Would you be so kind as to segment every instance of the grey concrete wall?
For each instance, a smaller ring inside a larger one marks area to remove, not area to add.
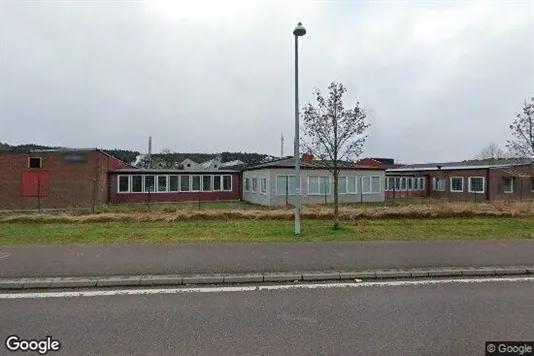
[[[340,176],[357,176],[357,194],[339,194],[339,203],[346,203],[375,202],[384,202],[385,172],[383,171],[346,170],[340,172]],[[258,177],[258,192],[260,187],[260,177],[266,177],[268,194],[262,195],[258,193],[244,192],[243,200],[262,205],[277,206],[295,203],[295,195],[276,194],[276,177],[279,175],[294,175],[294,169],[287,169],[267,169],[251,171],[245,171],[243,175],[243,191],[245,184],[245,178]],[[301,200],[303,204],[318,204],[333,203],[333,193],[334,187],[332,174],[327,170],[301,170]],[[330,177],[330,187],[328,195],[308,195],[308,176],[326,176]],[[380,193],[366,194],[362,194],[360,177],[364,176],[379,176],[381,184]]]
[[[263,205],[268,206],[270,205],[270,197],[269,193],[271,184],[270,183],[270,170],[265,169],[263,170],[244,171],[243,174],[242,188],[243,190],[243,200],[251,203]],[[249,191],[245,191],[247,178],[250,179],[250,187],[252,190],[252,179],[257,177],[257,188],[255,192]],[[266,194],[260,194],[261,184],[261,178],[267,178],[267,190]]]

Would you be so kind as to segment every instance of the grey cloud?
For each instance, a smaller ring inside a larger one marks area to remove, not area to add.
[[[166,147],[179,151],[203,151],[240,150],[278,154],[280,131],[286,136],[286,153],[291,151],[293,131],[293,47],[292,28],[300,19],[308,29],[308,34],[300,40],[301,66],[300,91],[302,105],[311,100],[314,88],[325,90],[331,80],[341,80],[348,86],[347,107],[359,100],[367,111],[372,127],[363,155],[392,157],[411,162],[470,158],[491,141],[504,144],[508,135],[506,128],[524,98],[534,94],[534,51],[532,34],[534,19],[522,19],[500,30],[493,28],[497,18],[517,16],[529,10],[529,4],[494,4],[450,36],[426,42],[418,38],[413,26],[427,16],[439,17],[453,10],[461,10],[469,5],[454,3],[295,3],[291,4],[267,3],[238,18],[201,21],[165,16],[148,8],[145,3],[125,2],[25,2],[11,3],[3,15],[3,74],[3,112],[0,130],[0,140],[12,143],[33,142],[56,145],[114,147],[145,150],[148,135],[153,135],[156,150]]]

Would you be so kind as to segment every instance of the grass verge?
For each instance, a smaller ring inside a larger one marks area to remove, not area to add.
[[[98,222],[81,224],[77,223],[0,223],[0,244],[104,244],[127,243],[218,243],[241,242],[296,242],[291,221],[257,220],[231,220],[221,221],[211,220],[209,221],[183,221],[171,222],[163,221],[141,222]],[[340,230],[335,231],[331,229],[331,222],[327,220],[308,220],[303,223],[303,234],[298,241],[359,241],[382,240],[431,240],[454,239],[490,239],[501,238],[530,239],[534,238],[534,218],[478,217],[474,218],[397,219],[363,220],[344,222]]]

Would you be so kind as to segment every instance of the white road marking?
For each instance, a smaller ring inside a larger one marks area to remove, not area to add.
[[[8,253],[0,253],[0,259],[6,258],[10,256],[12,254]]]
[[[534,282],[534,277],[504,277],[502,278],[476,278],[454,279],[418,280],[394,281],[376,281],[356,283],[340,283],[306,284],[270,285],[246,286],[208,287],[186,288],[165,288],[137,289],[111,290],[81,291],[47,292],[11,293],[0,294],[0,300],[5,299],[29,299],[52,298],[77,297],[112,296],[137,295],[175,294],[194,293],[248,292],[274,290],[310,289],[343,288],[380,287],[413,286],[419,286],[449,284],[499,283],[506,282]]]

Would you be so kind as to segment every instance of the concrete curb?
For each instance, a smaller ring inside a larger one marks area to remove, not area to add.
[[[365,280],[390,279],[425,278],[493,276],[528,275],[534,275],[534,267],[513,266],[509,267],[457,268],[442,268],[403,270],[380,270],[358,271],[328,272],[305,272],[238,274],[185,276],[177,275],[124,276],[86,277],[57,277],[35,278],[0,278],[0,290],[45,289],[78,288],[141,286],[168,286],[214,284],[239,284],[273,282],[299,282],[330,281]]]

